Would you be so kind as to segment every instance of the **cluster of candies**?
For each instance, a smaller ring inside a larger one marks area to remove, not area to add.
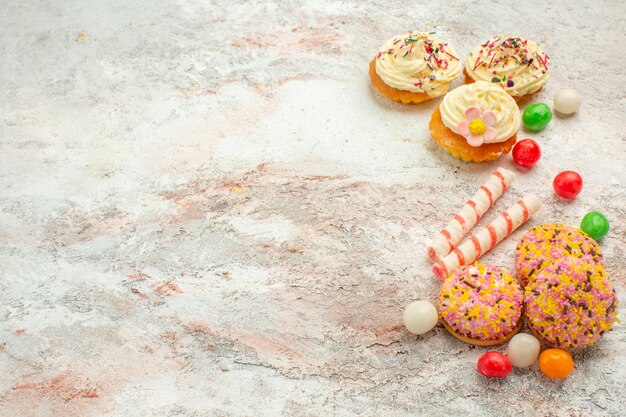
[[[496,351],[489,351],[480,357],[477,364],[478,373],[490,377],[506,377],[511,371],[513,366],[518,367],[528,367],[532,365],[539,359],[539,369],[550,378],[565,378],[574,370],[574,363],[570,354],[565,350],[550,348],[540,354],[540,343],[533,335],[521,333],[514,336],[509,342],[506,355]],[[435,306],[426,300],[420,300],[411,303],[404,309],[403,320],[406,329],[415,335],[422,335],[433,329],[439,321],[439,315]],[[597,211],[591,211],[582,219],[580,228],[592,238],[598,241],[607,234],[609,227],[608,219]]]
[[[519,333],[509,340],[506,355],[496,351],[489,351],[480,357],[477,364],[478,372],[488,377],[504,378],[511,372],[513,367],[530,367],[539,360],[539,370],[549,378],[558,379],[567,377],[574,370],[574,363],[571,355],[563,349],[549,348],[541,353],[540,341],[531,334]],[[405,309],[403,319],[405,326],[411,333],[419,335],[427,333],[437,325],[439,317],[436,307],[426,300],[411,302]],[[552,118],[552,111],[544,102],[527,106],[522,117],[525,128],[530,131],[538,132],[544,129]],[[557,195],[567,199],[575,198],[581,191],[583,182],[581,176],[573,171],[565,171],[558,174],[553,181],[553,187]],[[525,139],[518,142],[513,149],[513,159],[519,165],[528,168],[533,167],[541,157],[541,151],[539,145],[531,139]],[[581,220],[580,229],[596,241],[600,240],[609,232],[609,223],[605,216],[596,211],[591,211]],[[574,89],[565,89],[558,92],[554,99],[554,109],[561,114],[572,114],[579,109],[581,102],[580,94]]]
[[[539,369],[549,378],[558,379],[567,377],[574,370],[574,363],[570,354],[565,350],[549,348],[540,354],[540,343],[534,336],[524,333],[518,333],[509,342],[506,355],[496,351],[490,351],[482,355],[479,359],[477,365],[478,372],[488,377],[505,378],[511,371],[513,366],[518,367],[530,367],[539,359]],[[405,309],[403,319],[405,326],[411,333],[419,335],[424,334],[434,328],[438,321],[437,308],[427,301],[421,300],[410,303]]]
[[[505,378],[511,371],[513,366],[521,368],[532,366],[539,358],[539,367],[542,373],[548,377],[554,379],[559,379],[567,377],[574,370],[574,363],[570,354],[564,350],[551,348],[544,350],[539,356],[540,348],[540,343],[534,336],[524,333],[519,333],[510,340],[507,349],[507,355],[494,351],[487,352],[480,357],[477,363],[477,371],[486,377]]]
[[[539,132],[545,128],[551,120],[553,115],[549,106],[544,103],[536,103],[528,106],[524,111],[522,117],[523,124],[526,130],[533,132]],[[512,153],[514,161],[519,165],[526,168],[531,168],[538,162],[541,157],[541,150],[537,142],[531,139],[523,139],[515,144]],[[556,109],[556,102],[561,103],[561,100],[557,101],[564,90],[568,96],[577,97],[576,103],[569,105],[566,109],[569,113],[573,113],[577,111],[581,102],[580,94],[576,90],[568,89],[559,91],[555,98],[555,110],[563,113],[563,108]]]
[[[533,132],[539,132],[545,128],[552,118],[552,111],[546,103],[538,103],[527,106],[523,113],[522,121],[526,130]],[[556,175],[553,181],[553,188],[556,194],[565,199],[572,199],[578,196],[583,186],[583,179],[576,171],[563,171]],[[537,142],[531,139],[524,139],[516,143],[512,151],[514,162],[523,167],[532,168],[541,158],[541,150]],[[575,113],[581,107],[581,95],[576,89],[561,89],[554,97],[554,108],[559,114],[568,115]],[[592,238],[598,240],[605,236],[609,229],[609,223],[605,216],[596,211],[592,211],[583,218],[580,228]]]
[[[533,132],[539,132],[545,128],[552,119],[552,112],[549,106],[544,103],[538,103],[527,106],[523,113],[522,118],[523,124],[526,130]],[[565,171],[560,173],[554,178],[553,187],[556,193],[560,196],[567,199],[575,198],[580,192],[583,184],[582,177],[577,173],[573,171]],[[531,168],[538,162],[541,156],[541,150],[537,142],[531,139],[524,139],[516,143],[513,149],[512,154],[514,161],[519,165],[526,168]],[[555,95],[554,102],[554,109],[560,113],[566,115],[575,113],[579,108],[581,104],[581,97],[579,91],[572,89],[562,89]]]

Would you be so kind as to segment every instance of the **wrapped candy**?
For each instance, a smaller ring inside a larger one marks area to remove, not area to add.
[[[531,194],[526,196],[496,218],[485,228],[476,233],[433,266],[433,272],[438,279],[443,280],[450,274],[460,267],[472,263],[495,246],[506,237],[526,221],[540,208],[541,204],[536,195]]]
[[[427,256],[433,262],[437,262],[442,258],[449,254],[463,238],[475,225],[485,213],[504,192],[516,177],[515,173],[500,167],[491,176],[480,188],[471,199],[467,201],[461,209],[432,242],[427,249]]]

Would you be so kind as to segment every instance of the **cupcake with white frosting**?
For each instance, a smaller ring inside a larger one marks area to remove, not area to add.
[[[369,73],[372,83],[380,93],[395,101],[407,104],[417,103],[443,95],[448,91],[450,83],[460,74],[462,67],[455,49],[432,33],[420,32],[411,32],[390,38],[379,50],[376,56],[370,63]]]
[[[430,129],[432,137],[440,146],[459,159],[470,162],[480,162],[493,160],[510,151],[516,141],[521,124],[520,110],[515,100],[495,83],[479,81],[456,88],[447,94],[433,114],[430,123]]]
[[[469,55],[464,66],[465,83],[471,83],[480,80],[493,83],[501,87],[517,101],[524,100],[539,92],[549,79],[550,73],[550,57],[533,41],[517,36],[503,36],[499,35],[478,46]]]

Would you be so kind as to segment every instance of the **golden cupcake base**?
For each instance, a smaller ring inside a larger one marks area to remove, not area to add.
[[[373,86],[382,94],[394,101],[406,104],[416,104],[433,98],[426,93],[416,93],[404,90],[397,89],[386,84],[380,77],[375,70],[376,58],[371,61],[369,68],[369,75]]]
[[[478,147],[473,147],[469,145],[464,137],[455,133],[450,129],[444,125],[439,106],[433,112],[429,126],[432,137],[441,147],[455,157],[467,162],[478,162],[492,161],[509,152],[517,141],[517,134],[503,142],[484,144]]]

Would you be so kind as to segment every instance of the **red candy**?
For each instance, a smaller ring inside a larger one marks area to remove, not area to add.
[[[581,176],[576,172],[572,171],[563,171],[554,178],[553,185],[556,194],[566,199],[572,199],[576,197],[581,191],[583,186],[583,180]]]
[[[539,145],[534,141],[530,139],[523,139],[515,144],[512,153],[513,158],[515,162],[519,165],[523,167],[529,168],[535,165],[539,160],[541,156],[541,151]]]
[[[504,378],[511,372],[512,366],[508,358],[500,352],[495,351],[491,351],[482,355],[479,359],[477,365],[478,372],[485,376],[489,377]]]

